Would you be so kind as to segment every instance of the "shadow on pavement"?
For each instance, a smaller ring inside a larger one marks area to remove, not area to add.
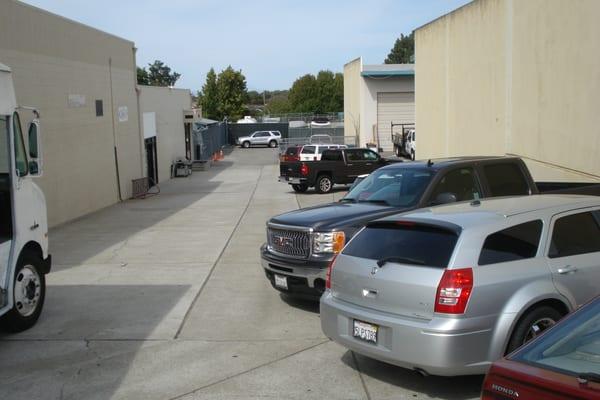
[[[49,287],[48,294],[53,300],[47,303],[37,324],[29,330],[18,334],[0,334],[0,396],[3,400],[44,398],[53,399],[76,399],[91,398],[105,400],[113,398],[127,375],[142,346],[154,340],[160,341],[167,333],[156,330],[190,287],[183,285],[59,285]],[[77,301],[84,297],[87,301]]]
[[[461,400],[479,398],[484,377],[483,375],[451,377],[431,376],[422,376],[414,371],[382,362],[354,353],[358,366],[354,361],[351,351],[347,351],[341,359],[345,364],[361,373],[367,376],[365,383],[371,392],[377,391],[369,387],[374,385],[370,382],[371,379],[411,391],[422,393],[430,397],[448,400]],[[370,393],[375,397],[377,397],[374,393]]]
[[[280,298],[287,304],[292,307],[305,311],[317,314],[320,312],[319,307],[319,303],[318,299],[312,299],[297,297],[282,293],[280,293]]]

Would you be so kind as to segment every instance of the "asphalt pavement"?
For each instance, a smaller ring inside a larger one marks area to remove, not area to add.
[[[160,194],[141,200],[128,200],[50,231],[50,245],[55,266],[47,278],[48,289],[44,311],[36,327],[15,335],[0,334],[0,399],[390,399],[478,399],[482,377],[421,377],[413,372],[356,355],[324,337],[320,328],[318,305],[286,298],[271,288],[260,266],[259,248],[265,239],[265,222],[272,215],[307,206],[338,200],[345,193],[342,186],[326,196],[311,191],[297,196],[288,185],[277,183],[278,168],[276,149],[255,148],[234,150],[209,170],[160,184]]]

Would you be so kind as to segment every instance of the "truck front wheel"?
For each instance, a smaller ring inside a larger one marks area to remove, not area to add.
[[[37,255],[29,253],[23,253],[19,259],[17,264],[13,286],[13,307],[10,311],[0,318],[0,327],[4,330],[11,332],[18,332],[26,330],[33,326],[37,321],[41,313],[44,303],[46,287],[45,284],[45,277],[40,268],[42,262]]]
[[[328,193],[331,191],[333,187],[333,183],[331,177],[327,175],[322,175],[318,177],[316,184],[316,191],[319,193],[323,194]]]

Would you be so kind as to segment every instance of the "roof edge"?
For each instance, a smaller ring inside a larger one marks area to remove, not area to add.
[[[415,31],[419,30],[436,22],[450,15],[458,12],[465,8],[474,4],[481,0],[472,0],[465,4],[436,18],[417,27],[413,30]]]

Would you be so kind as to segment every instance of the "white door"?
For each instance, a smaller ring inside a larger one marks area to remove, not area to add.
[[[0,116],[0,288],[6,289],[7,283],[7,275],[12,239],[12,214],[11,195],[10,162],[11,164],[9,133],[7,116]],[[0,309],[3,305],[4,304],[0,304]]]
[[[389,151],[393,150],[391,139],[391,123],[398,124],[404,123],[407,124],[413,124],[415,121],[415,107],[414,92],[395,92],[389,93],[381,92],[377,94],[377,132],[380,147],[385,151]],[[401,126],[394,127],[394,132],[401,132]]]

